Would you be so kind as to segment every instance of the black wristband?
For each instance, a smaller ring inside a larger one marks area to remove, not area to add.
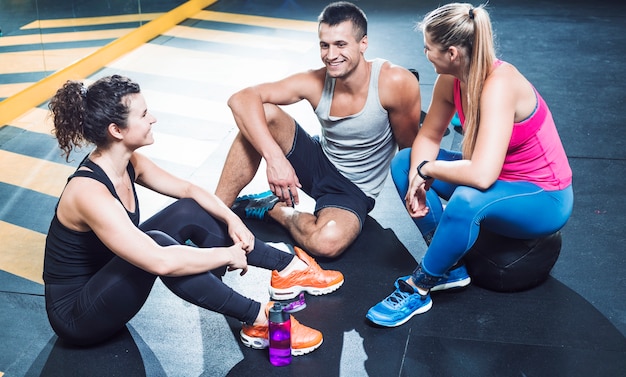
[[[417,168],[417,172],[420,177],[425,180],[427,180],[434,179],[431,176],[425,175],[421,172],[421,168],[427,163],[429,162],[428,160],[424,160],[419,164]]]

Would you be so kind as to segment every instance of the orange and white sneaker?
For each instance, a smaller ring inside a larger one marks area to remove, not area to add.
[[[291,333],[291,354],[294,356],[300,356],[311,352],[318,348],[323,343],[323,337],[321,332],[315,329],[303,325],[290,315]],[[243,344],[254,349],[263,349],[269,347],[269,329],[268,325],[251,326],[244,323],[240,332],[240,337]],[[266,308],[266,310],[274,304],[271,301]]]
[[[344,282],[343,274],[339,271],[327,270],[322,269],[314,259],[303,250],[294,246],[295,253],[302,261],[308,265],[307,269],[300,271],[294,271],[285,277],[281,277],[275,269],[272,273],[269,290],[270,296],[275,300],[287,300],[295,298],[298,294],[304,291],[312,295],[321,295],[330,293],[338,289]]]

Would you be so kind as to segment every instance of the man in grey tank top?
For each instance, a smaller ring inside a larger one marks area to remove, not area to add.
[[[336,2],[325,7],[319,17],[318,36],[323,67],[295,74],[278,81],[249,87],[234,94],[228,102],[239,130],[229,152],[215,193],[241,217],[272,219],[287,229],[298,244],[315,256],[337,257],[358,237],[368,213],[373,209],[376,197],[383,187],[391,160],[399,148],[410,147],[418,132],[421,112],[421,101],[419,83],[411,71],[381,59],[366,61],[364,54],[368,46],[367,19],[363,11],[351,2]],[[293,104],[303,100],[308,101],[320,121],[321,134],[312,137],[279,106]],[[266,161],[269,192],[236,198],[255,176],[262,158]],[[313,214],[293,208],[299,201],[298,189],[316,200]]]

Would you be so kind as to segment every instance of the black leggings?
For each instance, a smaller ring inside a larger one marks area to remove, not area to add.
[[[51,326],[59,337],[79,345],[86,345],[103,341],[121,329],[143,306],[157,277],[135,266],[116,256],[84,284],[76,285],[46,285],[46,306]],[[141,224],[140,228],[162,246],[185,244],[188,240],[199,247],[217,247],[233,245],[225,225],[211,216],[192,199],[180,199]],[[214,271],[182,277],[160,277],[163,282],[174,294],[191,303],[203,308],[233,317],[251,325],[260,311],[260,303],[243,296],[224,284]],[[282,270],[293,260],[294,256],[274,248],[257,239],[254,250],[247,255],[249,265],[269,269]]]

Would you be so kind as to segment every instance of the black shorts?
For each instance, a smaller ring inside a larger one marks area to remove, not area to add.
[[[302,190],[315,200],[315,215],[323,208],[332,207],[348,210],[357,216],[362,227],[369,212],[374,208],[375,200],[367,195],[359,188],[340,173],[335,166],[331,163],[322,150],[318,136],[312,137],[296,122],[294,141],[291,150],[286,156],[294,168],[302,186]]]

